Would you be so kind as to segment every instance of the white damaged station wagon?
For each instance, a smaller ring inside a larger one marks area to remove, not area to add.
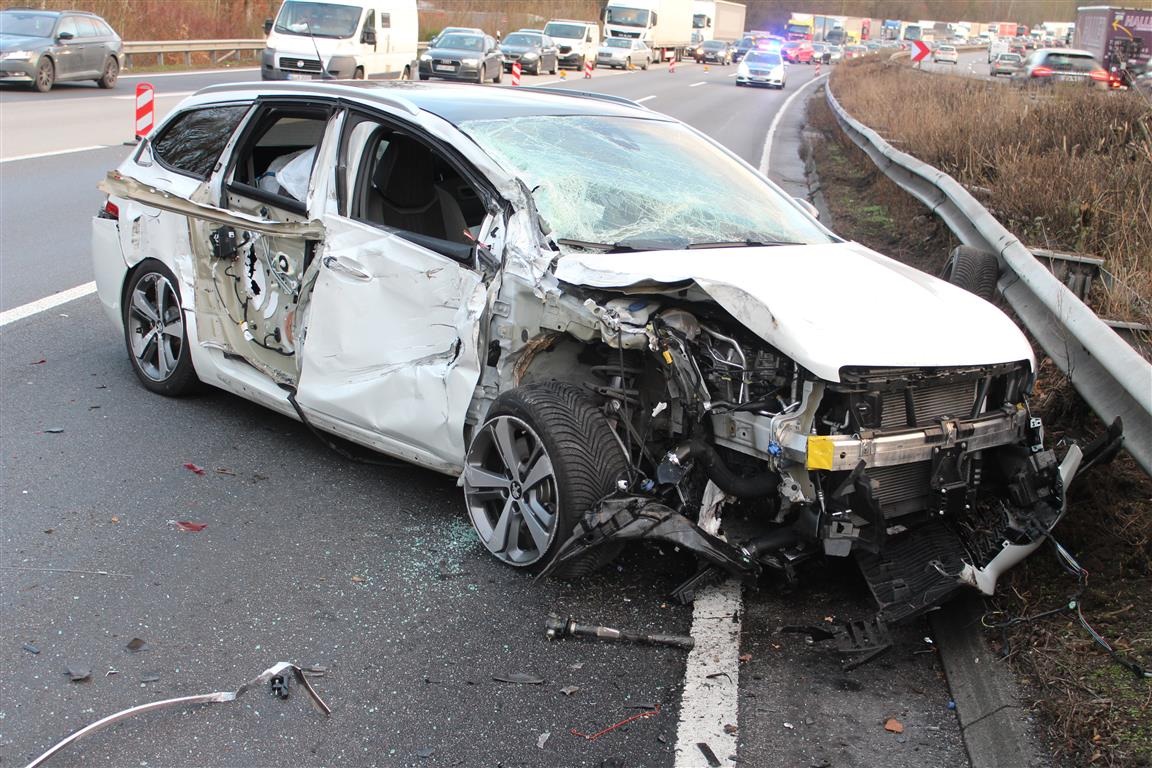
[[[485,548],[509,565],[571,578],[607,563],[630,540],[664,540],[696,553],[701,567],[676,592],[687,601],[701,585],[731,576],[752,581],[767,568],[790,575],[814,557],[854,557],[888,622],[907,618],[937,605],[966,583],[990,594],[999,575],[1037,547],[1064,511],[1064,490],[1087,453],[1074,446],[1058,464],[1027,404],[1037,367],[1029,342],[1009,318],[984,299],[831,234],[801,205],[715,142],[673,119],[620,99],[537,89],[413,83],[314,83],[213,86],[189,98],[101,184],[108,202],[93,222],[94,261],[101,302],[123,332],[130,363],[145,388],[175,397],[204,382],[381,453],[458,477],[468,515]]]

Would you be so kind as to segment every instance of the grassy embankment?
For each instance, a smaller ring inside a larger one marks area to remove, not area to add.
[[[953,175],[1026,244],[1102,256],[1117,281],[1111,292],[1099,286],[1090,300],[1100,314],[1149,322],[1147,303],[1152,297],[1152,108],[1135,94],[1106,93],[1080,88],[1037,94],[999,83],[927,75],[866,58],[837,68],[830,84],[844,108],[901,149]],[[1072,611],[989,631],[993,645],[1008,657],[1042,722],[1051,753],[1061,765],[1142,766],[1152,765],[1152,686],[1113,662],[1091,639]],[[1090,574],[1080,600],[1086,619],[1120,652],[1148,668],[1152,667],[1152,481],[1125,455],[1112,465],[1092,472],[1071,489],[1067,514],[1055,534]],[[814,157],[838,232],[937,274],[956,239],[917,202],[886,179],[840,131],[822,97],[810,102],[810,122],[822,137],[814,144]],[[1066,605],[1077,585],[1044,549],[1004,579],[987,623],[994,624]],[[1092,437],[1103,427],[1049,360],[1044,360],[1033,404],[1045,418],[1051,439]]]

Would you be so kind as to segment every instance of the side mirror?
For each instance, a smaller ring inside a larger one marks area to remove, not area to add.
[[[56,38],[61,41],[66,41],[74,39],[75,36],[74,33],[65,31],[60,33]]]
[[[370,27],[365,27],[362,33],[361,39],[361,43],[367,45],[376,45],[377,41],[376,30]]]
[[[819,220],[820,216],[819,211],[816,206],[806,199],[801,197],[795,197],[796,202],[815,219]]]
[[[263,27],[265,35],[270,34],[273,26],[273,19],[265,19]]]

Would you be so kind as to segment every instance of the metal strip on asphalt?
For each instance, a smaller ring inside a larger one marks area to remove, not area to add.
[[[92,281],[48,296],[32,302],[7,310],[0,312],[0,327],[54,308],[97,292],[96,283]]]
[[[704,744],[726,765],[738,754],[739,662],[742,604],[741,585],[733,580],[724,584],[703,590],[695,599],[691,634],[697,642],[687,658],[675,753],[674,768],[697,768],[708,763],[699,745]]]
[[[763,148],[759,169],[762,174],[768,176],[771,148],[775,133],[784,114],[793,101],[798,97],[808,88],[829,75],[825,74],[814,78],[797,89],[781,106],[770,125]]]

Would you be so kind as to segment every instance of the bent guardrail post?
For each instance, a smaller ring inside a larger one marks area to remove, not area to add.
[[[837,101],[830,88],[826,88],[827,101],[843,130],[888,177],[939,216],[964,244],[997,254],[1002,266],[998,288],[1034,337],[1106,425],[1118,416],[1124,421],[1125,447],[1145,471],[1152,475],[1152,366],[1035,259],[1032,253],[951,176],[889,145],[873,130],[851,117]]]

